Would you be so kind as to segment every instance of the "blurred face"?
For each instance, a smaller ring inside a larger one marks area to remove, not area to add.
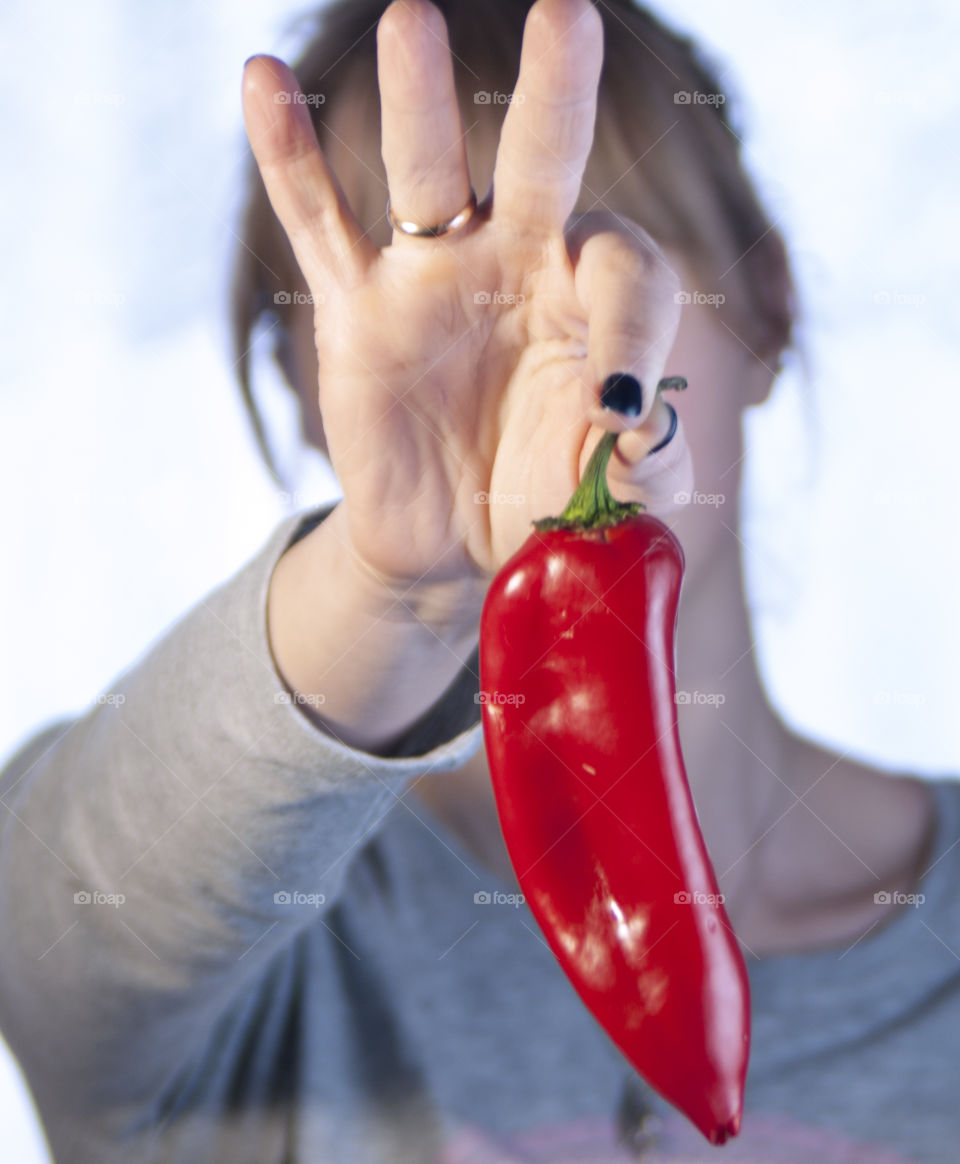
[[[771,357],[761,360],[744,345],[720,319],[717,307],[704,304],[684,305],[678,331],[664,374],[685,376],[690,384],[686,392],[671,392],[667,399],[677,410],[692,455],[696,487],[690,503],[669,519],[685,548],[688,586],[704,572],[719,543],[739,528],[739,486],[744,452],[741,426],[743,409],[766,399],[773,380]],[[687,289],[696,286],[697,280],[679,255],[666,255]]]
[[[686,586],[691,587],[705,573],[721,545],[738,526],[738,494],[743,454],[741,414],[744,407],[764,400],[772,383],[773,373],[720,321],[716,307],[703,304],[684,305],[679,328],[663,374],[686,376],[690,386],[684,393],[670,392],[668,399],[676,409],[692,454],[695,473],[695,491],[690,502],[668,518],[684,546],[687,563]],[[314,344],[312,307],[298,307],[285,370],[290,381],[298,387],[304,439],[325,452],[322,420],[318,404],[316,354]],[[666,254],[685,287],[696,287],[696,280],[679,255]]]

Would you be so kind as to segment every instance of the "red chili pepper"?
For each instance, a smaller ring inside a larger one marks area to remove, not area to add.
[[[635,505],[621,505],[609,494],[605,470],[617,435],[606,434],[562,517],[535,522],[535,532],[493,578],[479,628],[483,732],[503,835],[523,893],[551,948],[585,1004],[639,1073],[717,1145],[739,1132],[749,1047],[749,986],[743,959],[728,920],[697,822],[679,745],[675,700],[674,651],[677,606],[684,565],[682,547],[667,526]]]

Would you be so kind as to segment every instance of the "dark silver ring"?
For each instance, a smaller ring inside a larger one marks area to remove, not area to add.
[[[660,442],[648,451],[647,456],[651,455],[660,451],[670,443],[676,433],[678,425],[678,419],[676,411],[672,405],[664,401],[665,406],[670,410],[670,425],[667,434],[662,438]]]

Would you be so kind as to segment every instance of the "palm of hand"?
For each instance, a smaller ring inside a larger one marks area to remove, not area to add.
[[[627,421],[599,408],[599,385],[612,371],[634,372],[646,385],[657,384],[676,329],[675,280],[653,242],[634,224],[604,213],[571,218],[592,139],[603,47],[601,22],[589,0],[537,0],[527,18],[518,84],[501,132],[492,195],[463,230],[428,241],[396,233],[392,245],[378,251],[363,233],[321,152],[304,102],[291,99],[297,81],[282,62],[260,57],[248,62],[243,96],[248,132],[266,188],[318,305],[316,316],[320,408],[331,461],[342,487],[353,551],[369,570],[391,585],[467,580],[492,574],[524,541],[533,519],[559,512],[576,485],[588,453],[604,429],[635,428],[634,461],[655,442],[658,425],[652,393],[638,416]],[[438,223],[465,205],[470,187],[445,26],[428,0],[399,0],[388,8],[377,31],[384,157],[392,201],[403,220]],[[628,455],[609,469],[625,500],[641,500]]]
[[[546,240],[512,238],[492,222],[484,222],[457,242],[392,247],[382,251],[363,283],[342,299],[336,311],[317,310],[317,348],[320,355],[320,401],[331,458],[345,493],[357,552],[391,578],[450,578],[473,570],[492,574],[527,536],[532,519],[560,510],[575,486],[582,447],[589,428],[581,402],[587,351],[587,318],[576,296],[569,260]]]

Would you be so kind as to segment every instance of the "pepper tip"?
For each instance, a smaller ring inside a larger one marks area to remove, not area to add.
[[[726,1123],[716,1125],[712,1130],[708,1138],[711,1143],[716,1146],[723,1145],[728,1139],[736,1137],[739,1133],[741,1125],[741,1113],[737,1112],[734,1116],[729,1119]]]

